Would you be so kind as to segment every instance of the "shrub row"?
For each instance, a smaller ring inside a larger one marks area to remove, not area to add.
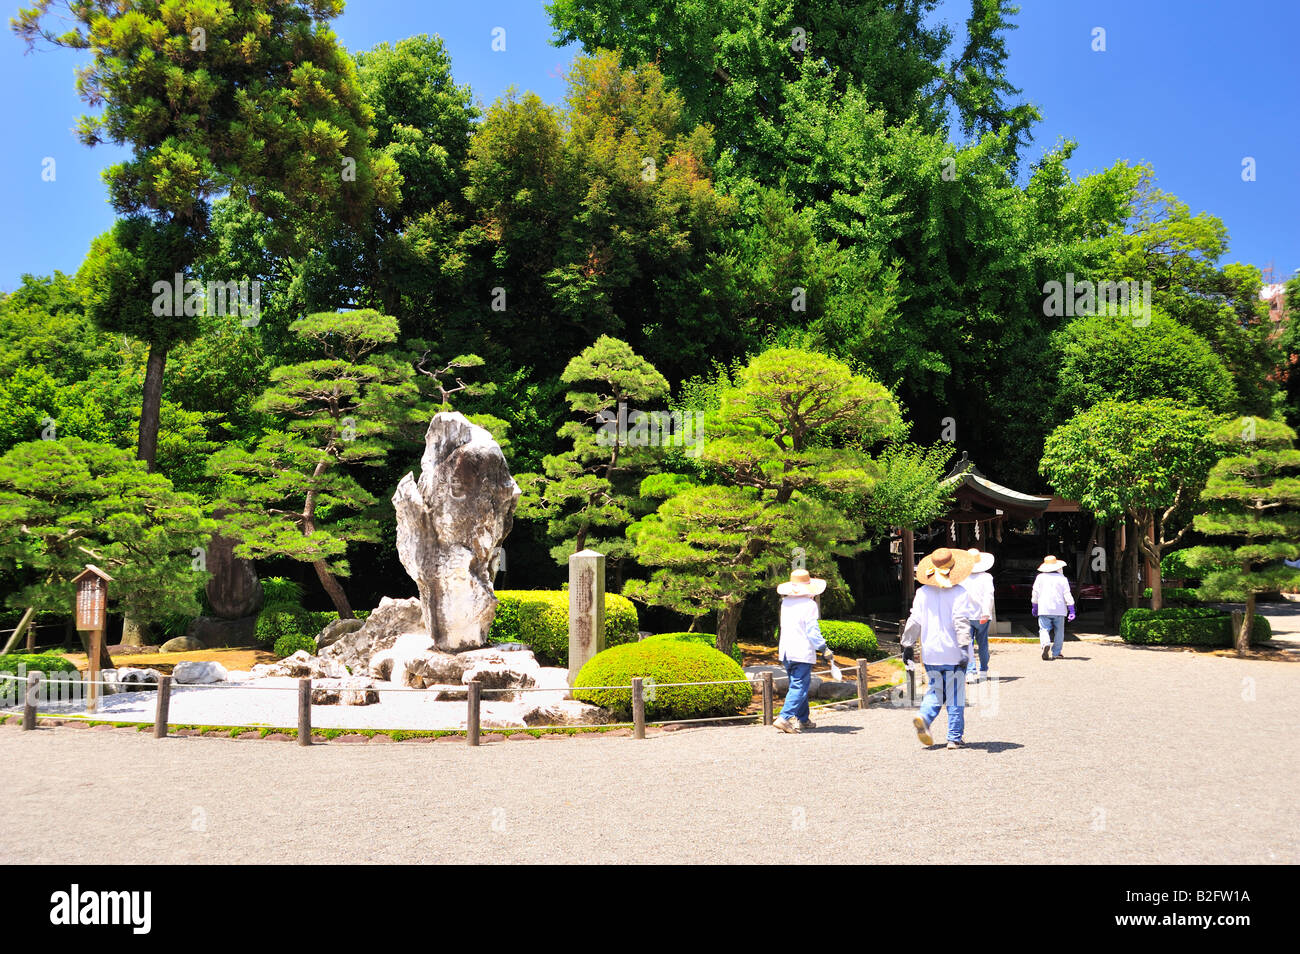
[[[18,654],[0,655],[0,673],[17,676],[20,665],[24,667],[24,673],[39,672],[44,674],[59,672],[75,673],[79,670],[70,660],[61,655],[46,653],[38,654]],[[26,690],[27,683],[0,676],[0,696],[6,705],[21,702]]]
[[[575,681],[574,698],[609,709],[621,722],[631,718],[631,678],[637,676],[654,680],[655,685],[646,694],[646,720],[685,719],[734,715],[746,708],[752,699],[752,689],[741,666],[728,656],[694,639],[653,638],[614,647],[595,655],[582,668]],[[720,685],[667,685],[679,683],[717,682],[723,680],[742,680]],[[594,686],[627,686],[627,689],[582,689]]]
[[[492,644],[517,642],[528,645],[540,661],[547,665],[567,666],[568,647],[569,594],[565,591],[527,590],[521,591],[503,590],[496,592],[498,607],[487,639]],[[638,629],[637,612],[631,601],[619,595],[606,593],[605,598],[605,636],[607,648],[636,641]]]
[[[1173,604],[1184,605],[1196,605],[1199,601],[1195,589],[1184,587],[1162,587],[1162,600],[1167,605]],[[1153,594],[1152,588],[1146,587],[1143,593],[1143,599],[1151,599]]]
[[[1175,607],[1158,610],[1135,608],[1127,610],[1121,620],[1120,635],[1126,642],[1142,645],[1181,645],[1230,647],[1234,644],[1231,614],[1214,608],[1183,608]],[[1266,618],[1256,613],[1253,623],[1250,641],[1256,643],[1271,639],[1271,628]]]

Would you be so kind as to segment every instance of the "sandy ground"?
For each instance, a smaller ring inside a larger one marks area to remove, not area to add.
[[[129,730],[0,728],[0,754],[6,767],[8,817],[0,833],[0,860],[7,862],[642,862],[944,862],[1297,863],[1300,855],[1294,788],[1300,769],[1300,664],[1085,642],[1066,644],[1066,659],[1044,663],[1033,644],[995,643],[993,667],[1003,678],[973,695],[963,751],[920,747],[910,725],[913,710],[885,707],[818,714],[819,728],[793,737],[763,726],[693,729],[637,740],[605,737],[494,742],[473,749],[459,742],[297,746],[289,743],[198,738],[157,739]],[[121,836],[93,841],[58,835],[63,831],[116,831]]]

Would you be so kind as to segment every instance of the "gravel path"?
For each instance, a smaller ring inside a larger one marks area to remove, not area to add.
[[[202,738],[156,739],[129,731],[0,729],[0,754],[6,767],[6,819],[0,834],[0,862],[362,863],[367,862],[848,862],[905,860],[951,862],[1294,863],[1300,860],[1294,787],[1300,770],[1300,665],[1073,641],[1060,662],[1043,662],[1033,644],[995,644],[993,667],[1005,677],[968,713],[967,750],[922,749],[911,730],[912,710],[881,708],[821,715],[818,730],[791,737],[761,726],[686,730],[638,741],[613,738],[497,742],[476,749],[453,743],[315,746]],[[86,830],[113,833],[87,843]]]

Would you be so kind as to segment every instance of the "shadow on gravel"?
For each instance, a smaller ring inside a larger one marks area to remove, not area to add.
[[[969,742],[962,746],[966,749],[979,750],[992,754],[1000,753],[1006,751],[1023,748],[1023,744],[1007,742]]]
[[[810,730],[803,730],[812,734],[851,734],[861,732],[863,727],[855,726],[834,726],[826,725]]]
[[[1051,662],[1076,661],[1090,661],[1090,657],[1079,656],[1075,655],[1064,655],[1059,657],[1055,657]]]

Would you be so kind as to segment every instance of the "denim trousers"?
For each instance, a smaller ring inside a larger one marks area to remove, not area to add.
[[[801,721],[808,721],[810,713],[808,700],[811,683],[812,663],[791,662],[783,658],[782,663],[788,675],[789,683],[783,707],[779,715],[783,720],[791,718]]]
[[[1065,632],[1066,617],[1062,615],[1040,615],[1038,618],[1040,630],[1040,645],[1046,646],[1051,640],[1052,646],[1052,656],[1057,657],[1061,656]]]
[[[976,619],[969,619],[973,646],[968,667],[968,675],[974,674],[978,671],[987,672],[989,660],[989,648],[988,637],[991,621],[981,623]]]
[[[938,715],[941,708],[947,706],[948,716],[947,740],[959,742],[963,740],[966,667],[956,665],[926,665],[927,689],[920,708],[920,716],[928,727]]]

